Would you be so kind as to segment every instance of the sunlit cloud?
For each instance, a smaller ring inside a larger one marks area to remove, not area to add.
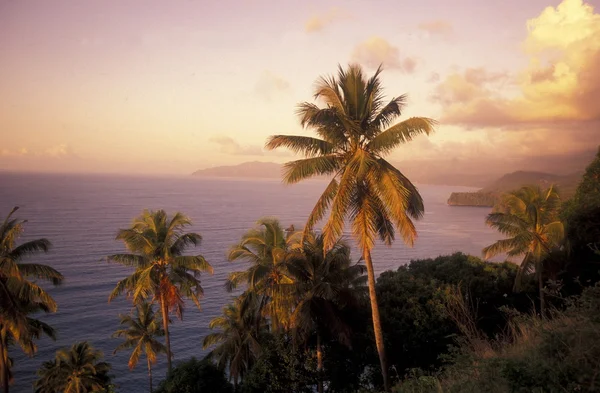
[[[370,68],[376,68],[382,64],[385,69],[395,69],[407,73],[412,73],[416,70],[417,60],[410,57],[401,58],[399,49],[391,44],[386,40],[380,37],[374,36],[358,44],[354,49],[352,56],[353,61]]]
[[[453,26],[449,22],[442,20],[435,20],[431,21],[427,21],[419,24],[418,28],[432,35],[448,36],[453,33]]]
[[[21,148],[17,150],[13,150],[4,148],[5,149],[0,149],[0,157],[10,157],[25,156],[29,153],[28,149],[24,148]]]
[[[589,121],[600,120],[600,42],[600,14],[595,13],[593,7],[578,0],[565,0],[556,7],[548,7],[538,17],[527,21],[528,35],[523,44],[524,51],[529,58],[529,65],[514,76],[517,83],[516,90],[503,89],[502,81],[507,77],[500,73],[480,72],[481,78],[473,78],[467,71],[450,75],[437,87],[434,99],[443,104],[445,109],[442,121],[471,127],[504,126],[526,123],[546,124],[552,125],[556,122]],[[490,74],[497,77],[490,80]]]
[[[305,24],[305,31],[309,33],[315,33],[321,31],[330,25],[338,21],[350,18],[349,17],[349,14],[341,9],[337,7],[333,7],[326,12],[322,14],[317,15],[313,15]]]
[[[54,146],[53,146],[44,150],[43,155],[50,157],[54,157],[56,158],[74,156],[73,149],[72,151],[71,147],[66,144],[62,144]]]
[[[5,149],[0,149],[0,157],[21,157],[25,158],[32,157],[61,158],[68,157],[77,157],[70,146],[66,144],[60,144],[58,145],[52,146],[41,150],[29,149],[25,147],[13,150],[4,148]]]
[[[218,145],[221,153],[232,155],[259,156],[264,155],[263,149],[259,146],[252,145],[246,146],[241,145],[231,137],[223,136],[216,136],[211,138],[210,137],[210,142],[214,143]]]

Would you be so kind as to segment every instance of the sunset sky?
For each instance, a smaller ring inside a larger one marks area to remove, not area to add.
[[[299,126],[294,107],[301,101],[312,101],[313,84],[318,76],[335,73],[338,64],[359,63],[371,74],[380,63],[384,64],[383,82],[389,98],[408,92],[410,102],[405,114],[432,117],[441,122],[434,136],[420,138],[392,153],[391,160],[398,163],[420,163],[434,171],[454,163],[454,170],[487,170],[497,164],[508,170],[534,168],[568,172],[576,167],[574,159],[597,149],[600,139],[600,2],[576,0],[507,0],[499,3],[476,0],[271,1],[261,0],[218,1],[80,0],[0,0],[0,170],[157,173],[186,174],[200,168],[258,160],[283,162],[294,157],[284,152],[264,152],[262,147],[268,134],[311,134]]]

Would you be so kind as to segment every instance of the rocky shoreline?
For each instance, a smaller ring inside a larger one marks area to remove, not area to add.
[[[494,193],[480,192],[452,192],[447,202],[451,206],[461,206],[484,207],[493,207],[498,199],[498,194]]]

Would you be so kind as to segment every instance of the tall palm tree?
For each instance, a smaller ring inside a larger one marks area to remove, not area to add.
[[[203,350],[211,346],[217,346],[208,355],[215,360],[220,368],[228,368],[230,377],[237,391],[238,383],[252,367],[261,353],[260,337],[266,330],[266,322],[260,313],[259,308],[260,297],[251,292],[245,292],[234,300],[233,304],[229,304],[223,307],[223,315],[212,319],[209,324],[209,328],[220,330],[209,334],[203,340]]]
[[[259,228],[255,228],[248,231],[242,236],[242,240],[231,248],[228,255],[229,261],[236,261],[240,260],[251,263],[247,270],[231,272],[226,282],[226,290],[231,291],[241,284],[246,284],[249,292],[252,292],[262,297],[260,309],[269,316],[272,330],[277,331],[281,329],[287,329],[292,305],[291,287],[292,281],[287,270],[287,259],[291,250],[298,246],[298,237],[296,233],[290,233],[286,234],[278,220],[270,218],[264,218],[258,221]]]
[[[38,371],[38,380],[34,383],[35,393],[53,393],[57,392],[70,393],[106,392],[111,384],[111,379],[109,375],[110,368],[110,364],[101,361],[103,356],[101,351],[96,350],[86,342],[75,343],[71,348],[64,348],[56,352],[55,360],[44,362],[42,366]]]
[[[109,256],[107,260],[135,268],[134,274],[118,282],[109,297],[109,302],[125,291],[131,296],[135,305],[149,299],[158,303],[161,309],[167,356],[168,372],[172,370],[171,363],[172,356],[168,326],[170,310],[174,310],[179,318],[182,319],[184,308],[184,298],[189,298],[200,309],[200,299],[203,294],[200,278],[201,272],[213,273],[213,269],[202,255],[182,255],[189,246],[198,246],[201,242],[201,236],[196,233],[185,233],[184,229],[191,224],[190,218],[178,212],[170,219],[164,210],[153,211],[145,210],[139,217],[135,218],[131,228],[119,230],[116,239],[124,242],[127,249],[133,253],[117,254]]]
[[[133,370],[136,366],[142,353],[146,354],[149,380],[149,389],[150,393],[153,391],[152,378],[152,364],[157,363],[157,355],[161,353],[166,353],[166,347],[155,338],[164,336],[164,330],[161,326],[160,319],[154,312],[152,304],[147,302],[139,303],[135,308],[135,315],[120,315],[120,324],[126,327],[113,333],[113,337],[124,337],[125,341],[118,345],[114,351],[115,353],[121,350],[133,348],[128,364],[130,370]]]
[[[497,211],[489,214],[486,219],[486,224],[508,237],[484,248],[483,253],[486,259],[505,252],[510,257],[523,256],[517,277],[516,286],[520,284],[524,274],[535,271],[538,281],[540,301],[540,314],[545,317],[545,302],[543,288],[543,259],[560,246],[564,238],[564,224],[559,220],[560,198],[557,189],[551,185],[546,191],[534,186],[527,186],[505,194],[502,198],[500,207],[504,211]]]
[[[346,217],[350,220],[352,232],[361,250],[367,269],[374,333],[381,366],[385,389],[389,390],[388,376],[383,338],[375,289],[375,276],[371,252],[378,236],[387,245],[392,243],[397,229],[406,244],[412,245],[416,237],[416,230],[411,220],[422,217],[424,210],[422,199],[416,187],[396,168],[383,158],[399,145],[411,141],[416,135],[433,133],[435,120],[416,116],[395,124],[406,102],[406,96],[402,95],[385,102],[380,79],[381,66],[370,79],[364,75],[360,65],[350,65],[347,69],[339,68],[337,77],[321,77],[317,82],[314,98],[323,100],[325,107],[306,102],[300,104],[297,111],[302,125],[315,131],[319,138],[304,136],[278,135],[271,136],[266,143],[268,150],[283,147],[304,155],[304,159],[289,162],[285,165],[284,182],[291,184],[315,176],[324,175],[333,177],[310,214],[304,230],[305,235],[330,211],[324,230],[325,248],[330,248],[343,233]]]
[[[297,300],[291,319],[291,326],[295,341],[306,342],[311,335],[316,334],[317,371],[319,375],[318,382],[318,392],[323,393],[323,382],[322,373],[323,367],[322,332],[327,331],[346,345],[350,346],[350,329],[342,316],[341,311],[347,304],[357,304],[355,291],[365,284],[364,266],[360,264],[351,264],[350,248],[345,242],[338,240],[328,251],[324,247],[324,235],[315,236],[311,234],[303,243],[301,248],[291,260],[289,270],[294,281],[295,296]]]
[[[53,338],[53,331],[49,326],[27,316],[36,311],[55,312],[57,308],[56,302],[43,288],[28,279],[33,278],[45,280],[57,285],[62,282],[63,276],[57,271],[49,266],[33,263],[23,263],[23,259],[41,252],[47,252],[52,244],[46,239],[37,239],[17,245],[18,240],[24,229],[25,220],[20,220],[12,216],[19,208],[14,207],[0,226],[0,378],[5,393],[9,392],[9,385],[11,378],[10,367],[12,363],[8,354],[9,343],[16,342],[26,354],[31,355],[38,349],[33,340],[38,338],[42,332]]]

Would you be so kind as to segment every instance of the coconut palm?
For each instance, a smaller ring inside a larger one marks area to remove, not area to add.
[[[178,212],[170,219],[164,210],[153,211],[145,210],[139,217],[135,218],[131,228],[119,230],[116,239],[124,241],[126,248],[133,253],[115,254],[108,257],[109,261],[136,268],[132,275],[118,282],[109,297],[109,301],[126,291],[136,305],[147,300],[155,301],[160,305],[165,336],[168,370],[171,371],[171,352],[169,332],[169,312],[174,311],[182,320],[184,308],[184,298],[189,298],[200,309],[200,299],[203,294],[200,278],[201,272],[213,272],[212,268],[202,255],[182,255],[189,246],[198,246],[201,242],[201,236],[196,233],[185,233],[184,229],[191,224],[190,218]]]
[[[226,290],[231,291],[241,284],[246,284],[249,291],[261,296],[260,309],[269,316],[272,331],[287,330],[293,299],[290,293],[292,281],[287,270],[287,259],[291,250],[298,246],[298,236],[294,233],[286,234],[278,220],[269,218],[264,218],[258,221],[259,228],[251,229],[244,234],[241,241],[230,249],[228,256],[229,261],[240,261],[250,262],[250,266],[246,270],[231,272],[226,282]]]
[[[220,330],[209,334],[204,338],[203,349],[213,346],[217,346],[209,354],[210,358],[214,359],[220,368],[228,368],[229,376],[237,390],[238,383],[253,366],[261,352],[259,338],[266,330],[266,322],[260,313],[259,306],[261,297],[251,292],[245,292],[234,300],[233,304],[229,304],[223,307],[223,315],[212,319],[209,324],[209,328]]]
[[[25,220],[20,220],[12,216],[19,208],[14,207],[0,226],[0,378],[2,382],[4,393],[8,392],[11,378],[10,368],[12,363],[8,354],[9,343],[17,343],[27,355],[32,355],[38,349],[34,342],[43,332],[53,338],[53,331],[48,325],[29,317],[31,313],[39,311],[50,312],[55,312],[57,308],[56,302],[44,289],[28,279],[33,278],[45,280],[57,285],[62,282],[63,276],[57,271],[49,266],[33,263],[23,263],[23,259],[41,252],[47,252],[52,244],[46,239],[36,239],[17,245],[18,240],[24,229]]]
[[[357,304],[356,291],[361,289],[365,282],[364,278],[365,267],[360,264],[352,264],[350,257],[350,248],[345,242],[338,240],[329,250],[324,249],[324,235],[315,236],[311,234],[302,244],[302,248],[291,257],[289,270],[294,282],[294,294],[297,302],[291,317],[291,327],[295,341],[306,342],[311,335],[316,334],[317,371],[319,375],[318,382],[318,392],[323,393],[323,382],[322,375],[323,365],[322,332],[327,331],[345,345],[350,345],[350,329],[344,321],[341,311],[347,304]]]
[[[324,108],[308,102],[299,104],[297,112],[302,126],[314,130],[319,138],[304,136],[278,135],[271,136],[266,143],[268,150],[283,147],[302,154],[305,158],[285,164],[284,182],[295,183],[314,176],[324,175],[333,177],[310,214],[304,230],[305,235],[330,211],[324,229],[325,248],[330,248],[343,233],[346,217],[350,220],[353,235],[359,246],[366,264],[375,338],[381,366],[385,389],[389,390],[384,344],[375,289],[375,275],[371,253],[378,237],[388,245],[392,243],[397,229],[405,243],[412,246],[416,237],[416,231],[412,220],[422,217],[424,210],[422,199],[416,187],[396,168],[383,158],[399,145],[410,141],[418,135],[431,133],[434,128],[435,120],[416,116],[395,124],[406,102],[406,95],[401,95],[385,103],[380,78],[381,67],[368,80],[359,65],[350,65],[347,69],[339,68],[337,77],[322,77],[317,82],[314,97],[324,102]]]
[[[152,365],[157,362],[157,355],[161,353],[166,353],[166,347],[155,338],[164,336],[164,331],[161,327],[160,318],[155,313],[151,303],[144,302],[135,306],[135,315],[120,315],[120,324],[126,327],[115,332],[112,337],[122,337],[126,340],[118,345],[114,352],[115,353],[121,350],[129,349],[133,348],[128,364],[130,370],[133,370],[136,366],[142,353],[146,354],[149,380],[149,389],[150,393],[153,391],[152,382]]]
[[[5,367],[1,370],[5,373],[4,377],[9,384],[13,381],[13,376],[12,371],[13,361],[9,355],[8,349],[13,345],[18,344],[27,355],[31,356],[37,352],[37,345],[35,341],[45,335],[49,337],[53,340],[56,340],[56,330],[46,323],[35,318],[27,317],[27,334],[22,334],[17,342],[14,337],[8,329],[0,329],[0,339],[3,352],[0,356],[4,356],[2,360]],[[27,314],[32,314],[48,310],[35,304],[26,304],[22,303],[20,312]]]
[[[545,190],[532,186],[527,186],[506,194],[502,197],[500,206],[503,211],[497,211],[488,215],[485,223],[509,238],[500,240],[482,250],[486,259],[505,252],[510,257],[523,256],[516,282],[517,288],[525,274],[535,271],[538,281],[541,315],[545,316],[545,305],[543,287],[543,260],[554,250],[560,247],[564,237],[564,227],[558,216],[560,208],[560,198],[556,188],[552,186]]]
[[[34,383],[35,393],[53,393],[57,392],[70,393],[105,392],[111,386],[111,379],[108,374],[110,370],[110,364],[101,361],[103,356],[101,351],[96,350],[86,342],[75,343],[71,348],[64,348],[56,352],[55,360],[44,362],[42,366],[38,371],[38,380]]]

